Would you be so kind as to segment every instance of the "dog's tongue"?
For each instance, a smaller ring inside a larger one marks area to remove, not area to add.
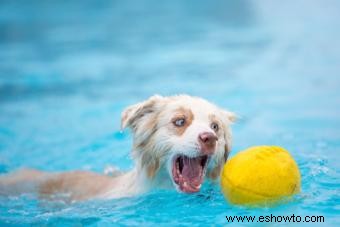
[[[200,186],[202,182],[202,171],[203,171],[201,163],[201,158],[197,157],[198,158],[193,158],[183,157],[183,167],[182,171],[183,181],[183,189],[188,192],[194,192],[198,191]]]

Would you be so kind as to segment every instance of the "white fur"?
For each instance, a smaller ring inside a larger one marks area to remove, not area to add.
[[[230,124],[236,119],[233,113],[223,110],[212,104],[200,98],[183,95],[169,97],[153,96],[145,101],[129,107],[122,113],[122,119],[121,126],[123,130],[128,127],[132,130],[134,141],[134,146],[132,152],[132,156],[135,162],[135,167],[130,171],[126,173],[113,174],[114,177],[109,177],[102,179],[103,190],[99,192],[91,190],[92,184],[87,183],[78,187],[84,181],[80,181],[76,183],[70,182],[71,188],[62,190],[68,190],[75,195],[81,190],[89,189],[82,192],[86,196],[80,197],[74,197],[78,200],[92,198],[117,198],[131,196],[146,192],[155,187],[166,188],[178,188],[172,178],[172,164],[173,158],[180,154],[192,157],[196,157],[200,155],[201,149],[198,140],[199,133],[208,132],[216,134],[212,129],[210,116],[213,115],[219,120],[221,131],[213,154],[210,156],[207,171],[209,171],[224,162],[225,152],[229,151],[231,144]],[[29,179],[30,174],[26,172],[22,173],[12,174],[0,177],[0,195],[4,188],[15,185],[20,187],[21,183],[31,182],[38,186],[33,188],[43,187],[43,183],[54,179],[58,176],[64,179],[65,175],[50,174],[34,171],[35,176]],[[181,135],[176,134],[176,130],[172,120],[174,116],[181,107],[191,111],[193,115],[193,119],[191,123]],[[92,175],[91,182],[96,185],[96,180]]]

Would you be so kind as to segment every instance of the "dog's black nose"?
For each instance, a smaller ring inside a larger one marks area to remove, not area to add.
[[[201,147],[201,152],[208,155],[213,153],[216,145],[216,140],[217,142],[218,138],[214,133],[208,132],[204,132],[199,134],[199,140]]]

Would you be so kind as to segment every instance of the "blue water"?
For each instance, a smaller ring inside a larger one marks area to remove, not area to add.
[[[0,225],[50,225],[54,226],[77,225],[152,225],[158,223],[162,225],[228,225],[225,215],[324,215],[325,221],[324,226],[340,226],[340,189],[340,8],[340,1],[247,1],[243,0],[227,1],[220,0],[210,1],[114,1],[91,0],[73,1],[23,1],[9,0],[0,2],[0,173],[6,173],[23,166],[32,167],[48,171],[81,169],[102,172],[107,165],[115,165],[126,171],[133,166],[130,156],[131,136],[129,132],[119,133],[120,113],[126,106],[142,100],[155,93],[166,95],[185,93],[203,97],[240,115],[241,119],[233,126],[234,142],[232,155],[249,146],[264,144],[281,145],[290,151],[299,165],[302,176],[302,193],[290,203],[268,208],[245,208],[231,205],[224,201],[218,185],[204,185],[202,192],[194,195],[186,195],[171,191],[155,191],[133,198],[104,201],[93,201],[68,205],[42,202],[30,196],[0,198]]]

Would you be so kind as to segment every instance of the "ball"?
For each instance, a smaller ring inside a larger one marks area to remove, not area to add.
[[[289,198],[290,196],[299,192],[301,183],[301,178],[298,166],[288,151],[281,147],[275,146],[255,146],[242,151],[226,162],[221,173],[221,185],[222,191],[225,197],[230,203],[242,205],[270,204],[281,201],[285,198]]]

